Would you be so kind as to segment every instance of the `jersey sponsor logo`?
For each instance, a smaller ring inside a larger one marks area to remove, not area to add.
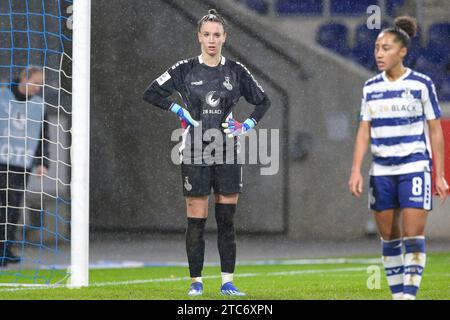
[[[410,102],[414,101],[415,97],[411,94],[411,90],[408,88],[406,88],[402,94],[402,98],[404,98],[409,102]]]
[[[223,111],[219,109],[204,109],[202,114],[206,115],[209,114],[223,114]]]
[[[380,106],[371,106],[369,110],[370,110],[371,115],[374,116],[378,113],[393,112],[410,112],[412,113],[420,111],[420,105],[418,101],[417,103],[403,104],[384,105]]]
[[[191,191],[192,190],[192,186],[189,182],[189,178],[187,175],[185,178],[184,187],[187,191]]]
[[[201,79],[200,81],[192,82],[191,81],[191,85],[193,85],[198,86],[203,85],[203,81]]]
[[[233,85],[230,82],[230,77],[225,77],[225,81],[223,83],[224,87],[228,90],[231,91],[233,89]]]
[[[162,74],[159,78],[156,79],[157,83],[161,86],[162,85],[170,79],[171,79],[171,78],[170,74],[166,71],[166,72]]]
[[[218,106],[220,102],[220,97],[216,98],[213,97],[216,92],[217,91],[211,91],[206,94],[206,98],[205,99],[207,104],[210,106],[214,108]]]

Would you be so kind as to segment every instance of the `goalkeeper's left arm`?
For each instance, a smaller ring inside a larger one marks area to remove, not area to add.
[[[241,123],[231,118],[226,120],[222,125],[226,134],[231,137],[246,133],[257,125],[266,113],[270,107],[271,101],[260,85],[246,67],[241,64],[238,64],[240,71],[239,78],[241,95],[251,104],[255,105],[255,109],[245,121]]]

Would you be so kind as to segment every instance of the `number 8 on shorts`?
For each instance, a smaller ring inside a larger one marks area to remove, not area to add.
[[[371,192],[370,199],[370,207],[372,210],[379,211],[398,208],[415,208],[424,209],[428,211],[432,210],[431,183],[431,176],[430,172],[418,172],[403,175],[381,176],[371,176],[370,183]]]

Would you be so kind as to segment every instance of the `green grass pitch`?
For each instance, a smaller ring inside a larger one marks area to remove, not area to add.
[[[290,300],[343,299],[391,299],[383,268],[380,263],[372,263],[361,260],[361,262],[341,263],[309,264],[237,265],[234,284],[247,294],[246,299]],[[220,267],[205,267],[204,272],[204,293],[202,297],[191,298],[186,295],[189,284],[187,267],[146,267],[140,268],[106,269],[91,269],[90,274],[90,287],[78,289],[58,288],[29,288],[0,286],[0,300],[15,299],[48,299],[55,300],[78,299],[103,299],[112,300],[117,299],[148,300],[155,299],[168,300],[177,299],[188,300],[211,299],[234,299],[219,295],[220,279]],[[427,263],[417,299],[450,299],[450,253],[436,253],[427,255]],[[379,288],[377,288],[377,269],[379,272]],[[376,256],[369,259],[378,259]]]

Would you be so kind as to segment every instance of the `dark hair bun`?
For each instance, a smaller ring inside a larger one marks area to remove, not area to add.
[[[211,9],[209,10],[208,11],[209,14],[217,15],[218,13],[216,9]]]
[[[416,36],[417,32],[417,24],[416,19],[410,16],[399,16],[401,17],[397,17],[394,21],[394,23],[396,27],[401,29],[406,32],[409,36],[411,38]]]

